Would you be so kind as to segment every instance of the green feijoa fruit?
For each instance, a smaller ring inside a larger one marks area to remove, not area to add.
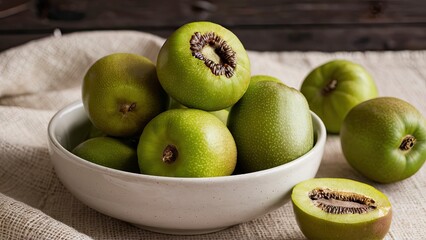
[[[251,84],[244,96],[231,108],[228,118],[228,126],[236,142],[238,151],[238,169],[243,172],[251,172],[271,168],[291,161],[301,156],[307,152],[313,147],[314,139],[312,120],[307,101],[299,91],[293,88],[287,86],[282,83],[271,81],[261,81]]]
[[[88,139],[76,146],[72,151],[72,153],[84,159],[93,163],[107,167],[130,172],[139,172],[138,162],[136,148],[133,140],[129,139],[119,139],[111,137],[101,136],[103,137],[96,137]]]
[[[224,123],[212,114],[201,110],[195,109],[182,108],[168,110],[160,114],[148,123],[140,137],[139,144],[137,149],[140,169],[141,173],[153,175],[176,177],[210,177],[231,175],[235,168],[237,157],[237,151],[234,139]]]
[[[245,92],[250,82],[250,62],[248,56],[244,47],[236,35],[229,30],[217,24],[209,22],[192,22],[182,26],[169,36],[159,52],[157,63],[157,73],[161,84],[165,90],[169,95],[180,103],[191,108],[196,108],[208,111],[214,111],[224,109],[231,106],[240,99]]]
[[[363,239],[380,240],[384,238],[390,228],[392,217],[392,210],[391,203],[385,195],[375,188],[369,185],[349,179],[329,178],[315,178],[298,183],[293,189],[291,197],[294,213],[298,224],[302,232],[308,239],[317,240],[342,239],[349,240],[358,240]]]
[[[147,122],[161,112],[167,109],[169,98],[162,88],[157,78],[155,65],[148,59],[142,56],[128,53],[114,53],[101,58],[91,65],[84,77],[82,87],[82,96],[83,104],[89,118],[95,127],[108,135],[119,137],[124,137],[137,135],[141,133]]]
[[[405,179],[413,175],[422,167],[426,160],[426,119],[418,110],[409,103],[403,100],[392,97],[378,97],[364,102],[354,107],[348,114],[343,123],[340,135],[342,151],[346,159],[351,166],[368,178],[377,182],[388,183],[394,182]]]
[[[378,96],[376,85],[372,77],[365,68],[360,65],[350,61],[344,60],[333,60],[322,65],[316,68],[309,73],[304,80],[300,90],[307,100],[311,110],[317,114],[323,121],[328,132],[333,133],[339,133],[342,123],[344,118],[351,108],[364,101]]]

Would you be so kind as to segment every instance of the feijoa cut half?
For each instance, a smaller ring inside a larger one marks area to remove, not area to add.
[[[347,240],[378,239],[383,239],[389,230],[391,224],[392,214],[391,203],[385,195],[374,187],[364,183],[348,179],[338,178],[315,178],[298,183],[293,189],[291,199],[296,220],[303,234],[309,239],[343,239]]]
[[[174,99],[180,103],[190,108],[195,108],[207,111],[215,111],[230,107],[238,101],[243,95],[249,86],[251,73],[250,63],[248,55],[243,45],[236,35],[229,30],[222,26],[211,22],[202,21],[187,23],[179,28],[169,36],[164,44],[161,48],[157,60],[157,74],[160,82],[165,91]]]

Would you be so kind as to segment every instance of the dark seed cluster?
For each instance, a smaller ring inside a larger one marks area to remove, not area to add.
[[[192,36],[190,42],[190,47],[193,56],[200,60],[204,61],[205,65],[210,68],[213,74],[217,75],[225,75],[228,79],[234,75],[234,69],[236,68],[237,62],[236,52],[232,50],[232,49],[221,37],[217,35],[213,32],[209,32],[204,34],[198,33],[200,32],[195,32]],[[201,51],[207,45],[213,48],[216,54],[220,57],[221,61],[217,63],[210,59],[204,56]]]
[[[334,191],[327,188],[317,188],[308,193],[310,199],[313,200],[314,205],[319,208],[328,213],[337,214],[361,214],[369,212],[377,208],[374,199],[368,197],[360,194],[350,192],[346,192]]]

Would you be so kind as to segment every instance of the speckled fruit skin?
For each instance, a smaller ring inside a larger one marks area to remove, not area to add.
[[[306,237],[311,240],[327,240],[334,239],[357,240],[382,240],[390,229],[392,218],[392,209],[391,204],[385,195],[373,187],[363,183],[347,179],[331,178],[318,178],[304,181],[296,185],[293,190],[291,198],[294,212],[297,222],[301,230]],[[379,207],[371,212],[362,214],[341,214],[339,215],[327,213],[314,205],[308,196],[308,192],[317,187],[325,187],[334,190],[359,193],[374,199]]]
[[[313,147],[314,138],[312,121],[308,105],[303,95],[297,90],[280,83],[272,81],[259,81],[258,83],[251,84],[246,93],[231,109],[228,118],[228,126],[236,142],[238,151],[238,170],[244,172],[251,172],[271,168],[291,161],[304,154]]]
[[[311,110],[317,114],[323,121],[329,133],[339,133],[342,123],[344,118],[351,108],[364,101],[378,96],[377,88],[373,79],[366,69],[360,65],[346,60],[333,60],[322,65],[316,68],[309,73],[304,80],[300,90],[305,96],[309,104]],[[336,88],[324,95],[323,90],[332,80],[336,80]]]
[[[281,83],[281,82],[282,81],[277,78],[267,75],[256,75],[252,76],[250,80],[250,84],[254,84],[261,81],[269,81]]]
[[[226,125],[229,112],[230,107],[225,109],[223,109],[215,111],[206,111],[209,113],[215,116],[219,119]],[[171,98],[170,101],[169,109],[173,109],[188,108],[175,100]]]
[[[248,87],[251,75],[249,58],[243,45],[233,33],[220,25],[209,22],[193,22],[182,26],[173,33],[166,41],[159,53],[157,60],[157,73],[161,84],[167,93],[173,98],[182,104],[188,107],[202,109],[208,111],[214,111],[227,108],[231,106],[240,99]],[[230,79],[223,75],[216,76],[211,71],[202,61],[192,56],[190,48],[190,42],[191,36],[196,32],[205,33],[214,32],[229,44],[236,53],[237,59],[237,66],[234,74]]]
[[[108,135],[122,137],[140,134],[147,123],[150,120],[161,112],[167,109],[169,98],[162,88],[157,78],[155,66],[150,60],[142,56],[128,53],[116,53],[100,58],[90,67],[85,75],[82,85],[82,96],[83,104],[89,118],[95,127]],[[135,103],[135,108],[130,112],[124,115],[119,111],[122,104],[130,104]]]
[[[210,177],[231,175],[235,167],[237,158],[237,152],[235,142],[231,134],[224,124],[218,118],[207,112],[195,109],[171,109],[160,114],[147,124],[140,138],[138,148],[138,153],[139,165],[141,173],[160,176],[181,177]],[[174,145],[178,152],[177,159],[172,163],[164,163],[162,159],[164,149],[169,145]]]
[[[346,117],[343,123],[340,135],[343,154],[350,165],[369,179],[383,183],[390,183],[405,179],[416,173],[422,166],[426,159],[426,121],[419,111],[410,104],[400,99],[391,97],[380,97],[362,103],[353,108]],[[399,148],[403,140],[408,135],[414,136],[416,140],[412,148],[404,151]]]
[[[124,171],[133,172],[139,172],[138,161],[137,156],[136,147],[132,146],[132,143],[123,139],[119,139],[110,137],[104,136],[100,137],[91,138],[81,143],[72,150],[74,154],[88,161],[104,166]]]

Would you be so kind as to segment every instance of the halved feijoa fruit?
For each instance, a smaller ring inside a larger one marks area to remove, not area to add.
[[[160,83],[168,95],[183,105],[192,108],[201,109],[207,111],[215,111],[227,108],[236,103],[243,95],[249,86],[251,73],[249,57],[243,45],[236,35],[224,27],[220,25],[210,22],[201,21],[188,23],[182,26],[169,36],[159,52],[157,62],[157,73]]]
[[[298,225],[305,236],[309,239],[343,239],[347,240],[378,239],[383,239],[389,230],[391,224],[392,214],[391,205],[387,197],[377,189],[369,185],[349,179],[333,178],[318,178],[304,181],[296,185],[293,190],[291,197],[294,211]]]

